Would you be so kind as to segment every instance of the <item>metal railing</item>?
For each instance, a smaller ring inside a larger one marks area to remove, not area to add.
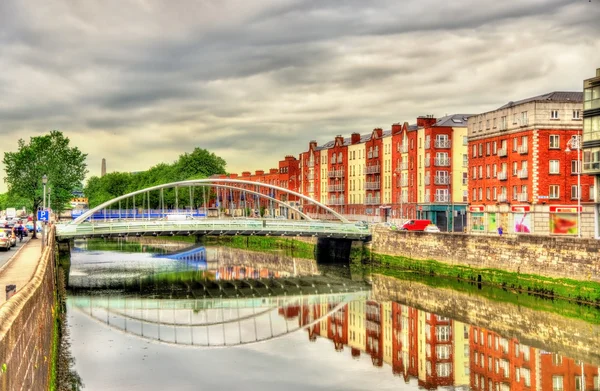
[[[331,192],[342,192],[345,190],[343,184],[339,184],[335,185],[329,185],[328,187],[328,191]]]
[[[451,148],[451,140],[435,140],[435,148]]]
[[[437,166],[450,166],[450,159],[448,158],[440,158],[436,157],[434,161],[434,165]]]
[[[505,148],[502,148],[498,149],[498,156],[501,157],[506,157],[507,155],[507,149]]]
[[[437,174],[434,178],[434,184],[439,185],[448,185],[450,182],[450,178],[447,176],[437,176]]]
[[[518,172],[517,174],[520,179],[523,179],[528,178],[528,171],[525,167],[524,169],[518,170]]]
[[[364,170],[364,174],[373,174],[380,173],[380,165],[373,165],[369,166],[365,166],[363,172]]]
[[[365,189],[368,190],[376,190],[380,189],[380,182],[378,181],[372,181],[370,182],[366,182],[365,185]]]
[[[366,197],[364,203],[367,205],[375,205],[380,204],[380,197]]]
[[[343,169],[337,169],[339,170],[334,170],[328,171],[328,177],[331,178],[336,177],[340,177],[340,178],[345,176],[345,173]]]
[[[517,149],[519,154],[527,154],[528,152],[528,145],[526,144],[524,145],[519,145]]]
[[[508,171],[499,171],[497,174],[498,180],[507,180],[508,177],[507,172]]]

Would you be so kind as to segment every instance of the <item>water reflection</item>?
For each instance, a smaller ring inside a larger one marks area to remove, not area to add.
[[[195,258],[168,258],[169,253],[186,251],[173,250],[162,253],[168,255],[129,258],[129,254],[105,252],[74,255],[70,285],[69,309],[126,336],[170,345],[177,344],[196,348],[246,346],[262,341],[262,351],[274,349],[281,340],[295,341],[294,337],[305,333],[305,343],[329,342],[331,351],[338,352],[350,364],[354,358],[367,370],[374,367],[377,372],[369,372],[371,389],[380,388],[382,379],[395,376],[395,385],[409,384],[406,389],[445,389],[449,387],[484,391],[529,390],[598,390],[600,367],[545,350],[543,345],[529,346],[510,333],[499,333],[490,329],[396,302],[378,299],[360,282],[322,274],[313,260],[287,258],[280,255],[222,248],[193,249]],[[314,358],[310,352],[291,342],[277,355],[293,357],[309,365]],[[346,368],[337,366],[338,373],[329,374],[337,383],[321,389],[358,389],[344,382]],[[279,373],[265,369],[264,378],[275,379]],[[242,352],[231,349],[231,360],[235,361]],[[504,314],[507,324],[512,320],[510,314]],[[294,357],[299,352],[305,356]]]

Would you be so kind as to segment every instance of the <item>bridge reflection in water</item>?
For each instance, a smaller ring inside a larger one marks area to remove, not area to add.
[[[356,292],[339,294],[256,298],[208,299],[193,300],[179,299],[171,300],[128,297],[92,296],[71,296],[68,301],[69,309],[76,309],[113,328],[146,339],[172,344],[202,347],[237,346],[271,340],[312,326],[345,307],[350,301],[367,296],[370,292]],[[285,316],[288,308],[295,308],[302,305],[314,309],[307,318],[303,318],[306,323]]]

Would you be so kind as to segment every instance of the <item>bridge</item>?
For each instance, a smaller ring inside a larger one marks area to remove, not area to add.
[[[103,238],[135,236],[213,235],[298,236],[369,241],[372,235],[366,226],[348,221],[345,217],[329,207],[306,196],[272,184],[233,179],[221,179],[211,178],[168,183],[129,193],[115,198],[87,211],[68,223],[57,224],[56,235],[59,240],[99,237]],[[190,199],[182,198],[189,204],[180,206],[179,190],[187,188]],[[174,201],[165,201],[165,189],[175,194]],[[259,207],[264,213],[261,219],[255,215]],[[139,203],[140,208],[136,208],[136,195]],[[130,201],[134,212],[130,212]]]

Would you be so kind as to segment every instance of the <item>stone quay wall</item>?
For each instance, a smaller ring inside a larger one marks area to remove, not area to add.
[[[592,324],[576,319],[563,317],[553,313],[535,310],[514,304],[494,301],[478,296],[447,289],[434,288],[420,283],[400,280],[385,276],[373,275],[373,298],[379,301],[394,301],[424,311],[448,317],[466,324],[483,328],[496,332],[506,338],[516,338],[521,343],[543,350],[557,353],[595,365],[600,365],[600,325]]]
[[[0,391],[37,390],[46,390],[49,386],[51,366],[51,355],[53,328],[53,315],[55,280],[55,248],[54,231],[48,234],[49,240],[48,245],[43,252],[33,278],[8,301],[0,309]]]
[[[575,280],[600,282],[600,240],[586,238],[523,235],[487,236],[456,233],[430,233],[407,231],[394,231],[378,227],[373,232],[373,239],[370,245],[371,251],[381,254],[406,257],[418,260],[434,260],[448,264],[466,266],[477,268],[493,268],[511,272],[533,274],[556,278],[570,278]]]

